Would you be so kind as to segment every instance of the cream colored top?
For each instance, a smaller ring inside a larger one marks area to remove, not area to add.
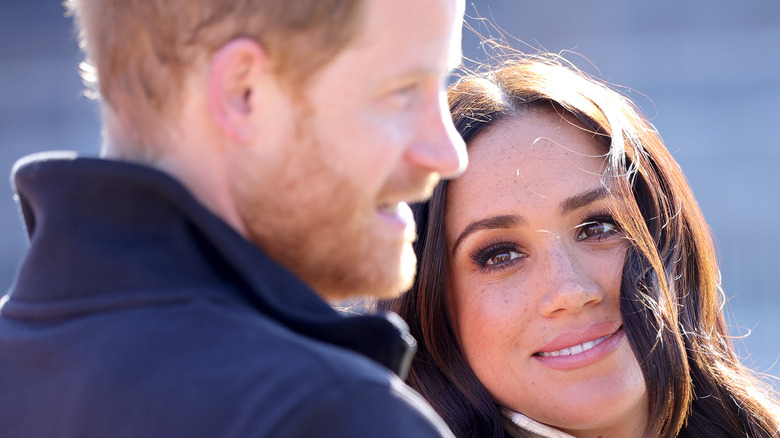
[[[525,438],[530,435],[534,438],[574,438],[573,436],[553,427],[544,424],[534,420],[520,413],[506,409],[502,409],[502,414],[505,418],[504,429],[514,438]]]

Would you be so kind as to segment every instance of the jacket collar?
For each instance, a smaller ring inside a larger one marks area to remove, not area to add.
[[[300,334],[356,351],[378,362],[404,377],[416,345],[399,316],[392,314],[345,317],[339,314],[289,271],[276,263],[203,206],[175,179],[150,167],[124,162],[92,158],[80,158],[71,153],[48,153],[27,157],[15,165],[13,175],[19,205],[31,242],[31,248],[20,269],[16,283],[2,308],[3,316],[33,318],[50,302],[63,300],[92,302],[116,295],[131,301],[139,292],[207,289],[212,286],[235,291],[241,300]]]

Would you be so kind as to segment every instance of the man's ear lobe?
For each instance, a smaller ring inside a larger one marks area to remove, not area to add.
[[[208,107],[212,117],[231,141],[242,144],[252,138],[256,129],[253,120],[257,115],[257,110],[254,106],[260,76],[266,73],[268,60],[265,51],[259,43],[253,39],[241,37],[230,41],[214,53],[210,62],[207,80],[208,94]]]

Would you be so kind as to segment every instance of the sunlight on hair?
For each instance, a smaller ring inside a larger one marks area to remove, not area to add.
[[[498,102],[504,101],[505,99],[504,93],[502,91],[494,82],[482,77],[475,79],[475,82],[481,86],[485,90],[485,94],[495,101]]]
[[[98,74],[97,70],[91,62],[87,61],[84,61],[79,64],[80,75],[86,89],[85,89],[84,95],[91,99],[99,99]]]

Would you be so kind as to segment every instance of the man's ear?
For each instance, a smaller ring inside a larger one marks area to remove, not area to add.
[[[215,52],[210,62],[207,81],[208,93],[208,107],[212,116],[223,131],[233,142],[243,143],[252,138],[255,133],[256,127],[252,120],[257,116],[257,109],[253,105],[254,98],[253,94],[258,92],[259,80],[269,67],[265,50],[258,42],[252,39],[242,37],[230,41]]]

